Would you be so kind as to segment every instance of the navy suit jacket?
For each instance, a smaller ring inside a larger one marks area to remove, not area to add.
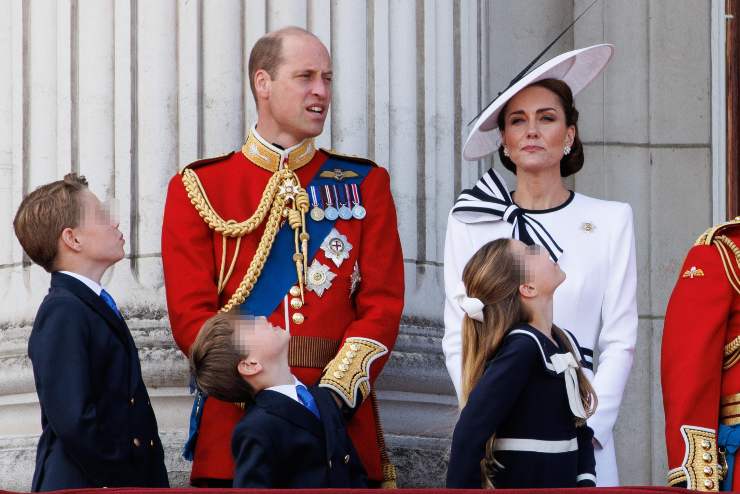
[[[110,486],[168,486],[163,450],[158,434],[156,421],[142,377],[137,349],[126,324],[103,300],[79,280],[61,273],[52,273],[50,290],[38,310],[29,341],[28,352],[33,365],[34,378],[41,408],[42,433],[39,440],[32,486],[33,491]]]
[[[303,405],[276,391],[265,390],[256,394],[254,404],[250,405],[245,415],[235,428],[232,438],[232,451],[235,461],[234,487],[247,488],[330,488],[367,487],[366,473],[346,432],[341,413],[329,391],[318,387],[310,387],[309,390],[314,397],[321,416],[320,420]]]

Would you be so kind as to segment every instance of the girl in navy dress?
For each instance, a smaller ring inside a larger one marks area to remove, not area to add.
[[[513,488],[596,486],[592,432],[585,421],[595,411],[597,399],[592,387],[580,368],[584,363],[575,336],[553,325],[553,293],[566,276],[543,249],[511,239],[499,239],[485,244],[470,260],[463,271],[464,295],[457,300],[465,313],[462,330],[463,337],[462,412],[454,431],[446,487],[457,488],[486,487]]]

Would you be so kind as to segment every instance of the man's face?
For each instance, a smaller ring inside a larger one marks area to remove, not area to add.
[[[282,42],[282,62],[275,72],[275,78],[270,78],[268,98],[259,117],[273,120],[278,134],[288,138],[281,140],[289,145],[294,145],[307,138],[318,136],[322,131],[331,101],[331,86],[332,76],[331,59],[324,45],[315,37],[308,35],[286,35]]]
[[[81,206],[81,213],[80,224],[73,229],[76,237],[82,248],[81,253],[90,261],[108,266],[122,259],[124,255],[124,240],[123,235],[118,228],[119,222],[110,208],[102,204],[95,194],[86,189],[78,193]]]

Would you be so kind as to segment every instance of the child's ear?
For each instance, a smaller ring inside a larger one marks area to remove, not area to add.
[[[255,360],[249,359],[243,359],[239,361],[237,368],[239,374],[245,377],[249,377],[253,376],[264,370],[260,363]]]
[[[72,228],[67,227],[62,231],[60,239],[68,248],[77,252],[81,251],[81,245],[74,232]]]
[[[538,295],[537,288],[533,284],[525,283],[520,285],[519,286],[519,292],[522,297],[528,298],[532,298]]]

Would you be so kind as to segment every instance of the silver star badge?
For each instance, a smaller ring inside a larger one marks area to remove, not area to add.
[[[351,285],[350,286],[350,297],[353,296],[361,281],[361,276],[358,263],[355,262],[353,271],[350,278]]]
[[[335,273],[331,272],[328,266],[321,264],[318,260],[314,259],[312,263],[308,268],[307,283],[307,289],[316,293],[320,298],[323,294],[323,293],[331,287],[333,279],[337,276]]]
[[[320,247],[324,252],[326,257],[332,261],[337,267],[340,267],[344,260],[349,258],[353,246],[348,241],[346,236],[339,233],[334,227],[323,241]]]

